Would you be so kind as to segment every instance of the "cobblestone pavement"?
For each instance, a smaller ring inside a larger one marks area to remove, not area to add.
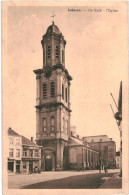
[[[85,170],[87,171],[82,171],[78,172],[74,171],[69,171],[53,172],[42,172],[39,174],[28,174],[30,175],[24,174],[9,174],[8,177],[8,188],[11,189],[18,189],[23,187],[24,186],[25,186],[37,183],[53,180],[65,178],[72,176],[84,175],[88,174],[92,174],[99,173],[99,170]],[[120,171],[117,169],[111,169],[107,171],[109,172],[107,173],[115,173]],[[104,173],[104,171],[101,172]]]

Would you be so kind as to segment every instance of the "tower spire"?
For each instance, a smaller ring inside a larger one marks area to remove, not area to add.
[[[54,18],[56,15],[55,16],[53,11],[53,15],[50,17],[53,17],[53,19],[52,23],[54,24]]]

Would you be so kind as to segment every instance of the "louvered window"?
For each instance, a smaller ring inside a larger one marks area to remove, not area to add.
[[[43,85],[43,99],[46,99],[47,97],[47,84],[45,82]]]
[[[51,57],[51,46],[48,46],[48,49],[47,54],[49,60]]]
[[[55,89],[54,82],[51,82],[51,97],[55,97]]]
[[[60,47],[56,46],[56,57],[58,60],[59,56],[59,48]]]
[[[62,83],[62,99],[64,99],[64,85]]]

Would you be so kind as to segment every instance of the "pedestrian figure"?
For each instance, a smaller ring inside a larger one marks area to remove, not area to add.
[[[107,167],[106,166],[104,167],[105,173],[107,173]]]
[[[101,172],[101,165],[100,163],[99,172],[100,174]]]

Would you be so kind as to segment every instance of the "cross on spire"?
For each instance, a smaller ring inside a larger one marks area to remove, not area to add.
[[[52,21],[54,24],[54,18],[56,15],[55,16],[53,11],[53,15],[50,17],[53,17],[53,21]]]

